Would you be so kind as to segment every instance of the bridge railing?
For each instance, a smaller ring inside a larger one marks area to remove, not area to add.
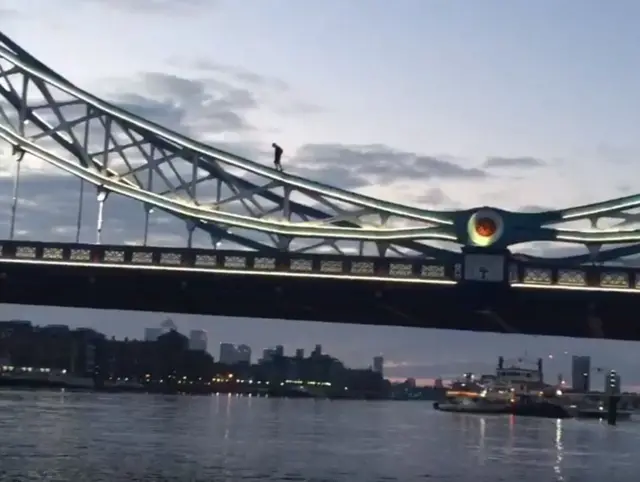
[[[640,290],[640,270],[635,270],[631,268],[622,268],[607,266],[558,267],[540,266],[533,266],[522,263],[518,263],[515,268],[517,272],[517,279],[511,280],[512,284],[519,284],[543,287],[563,287],[567,289],[594,288],[609,290]]]
[[[0,263],[47,263],[82,266],[104,266],[128,268],[177,270],[208,272],[229,272],[282,275],[359,278],[450,284],[454,283],[453,273],[454,267],[426,259],[408,260],[404,258],[353,257],[313,254],[292,254],[284,252],[275,256],[249,251],[238,251],[119,245],[84,245],[20,241],[2,241],[0,248]]]
[[[281,253],[277,255],[265,255],[258,252],[126,245],[103,245],[21,241],[0,241],[0,271],[2,263],[47,264],[105,267],[147,270],[171,270],[200,272],[353,279],[397,282],[453,285],[461,281],[463,267],[460,262],[447,264],[433,259],[351,256],[324,254]],[[507,281],[514,287],[531,288],[619,291],[640,294],[640,270],[603,266],[564,267],[560,266],[541,266],[517,260],[509,260]]]

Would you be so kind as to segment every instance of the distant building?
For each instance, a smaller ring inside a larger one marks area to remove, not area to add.
[[[8,321],[0,321],[0,339],[7,338],[11,337],[13,334],[22,333],[31,333],[34,328],[31,322],[27,321],[19,320],[12,320]]]
[[[312,354],[313,357],[317,357],[322,355],[322,345],[318,344],[316,344]]]
[[[189,349],[194,350],[202,351],[206,351],[208,342],[207,335],[206,331],[202,330],[191,330],[189,337]]]
[[[444,387],[443,381],[442,378],[436,378],[434,382],[434,387],[440,389]]]
[[[295,357],[298,359],[303,359],[304,357],[304,349],[300,348],[297,348],[295,352]]]
[[[263,350],[262,357],[260,361],[260,363],[269,363],[273,358],[275,353],[273,349],[269,348],[267,348]]]
[[[384,374],[384,358],[381,356],[377,356],[373,358],[373,371],[382,375]]]
[[[169,318],[165,320],[160,324],[163,333],[166,333],[172,331],[178,331],[178,329],[176,325],[173,321],[173,320]]]
[[[282,357],[284,356],[284,348],[282,345],[278,345],[275,347],[274,354],[275,356]]]
[[[184,335],[172,329],[166,333],[163,333],[157,340],[161,345],[165,353],[181,353],[188,350],[189,346],[189,339]]]
[[[26,330],[30,331],[34,328],[31,322],[26,320],[9,320],[7,321],[0,321],[0,330],[11,329]]]
[[[605,376],[605,393],[608,395],[615,395],[620,394],[621,390],[621,378],[619,374],[614,370],[610,370]]]
[[[589,356],[572,356],[572,390],[580,392],[590,392],[591,360]]]
[[[53,334],[65,334],[69,332],[71,328],[67,325],[61,324],[49,324],[51,325],[46,325],[40,328],[40,331]]]
[[[247,344],[242,344],[237,347],[236,352],[236,363],[242,363],[251,364],[251,360],[252,350]]]
[[[230,365],[237,363],[237,350],[235,345],[230,343],[220,343],[219,361],[220,363]]]
[[[157,340],[163,333],[163,332],[162,328],[145,328],[144,336],[144,340],[150,342],[157,341]]]

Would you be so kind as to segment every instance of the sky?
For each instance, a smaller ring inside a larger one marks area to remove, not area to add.
[[[640,140],[635,131],[640,119],[639,2],[626,0],[608,4],[595,0],[481,0],[396,0],[392,5],[378,0],[262,1],[200,0],[29,0],[0,0],[0,31],[80,87],[182,133],[269,164],[273,140],[285,147],[284,163],[288,170],[317,180],[389,200],[431,209],[458,209],[490,204],[510,209],[564,207],[634,193]],[[592,354],[596,366],[617,368],[628,383],[640,385],[635,344],[592,340],[574,340],[307,323],[171,315],[181,329],[205,328],[213,345],[223,341],[251,344],[256,352],[279,343],[289,351],[319,343],[352,366],[367,366],[374,355],[385,355],[388,376],[448,379],[466,371],[491,371],[498,355],[545,357],[549,374],[568,373],[570,354]],[[27,159],[17,220],[17,236],[23,239],[73,240],[79,182],[36,159]],[[142,337],[144,327],[160,324],[161,315],[4,306],[2,318],[28,318],[35,322],[93,326],[112,336]],[[104,242],[131,242],[141,239],[143,209],[128,201],[116,200],[107,204]],[[178,221],[157,218],[151,229],[155,244],[184,244],[184,228]],[[5,156],[0,162],[0,208],[9,212],[12,165]],[[85,192],[86,216],[81,239],[93,242],[96,212],[93,194]],[[0,230],[8,229],[8,215],[0,217]]]

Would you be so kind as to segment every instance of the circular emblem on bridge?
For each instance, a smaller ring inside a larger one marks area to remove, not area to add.
[[[488,209],[484,209],[476,212],[470,217],[467,226],[467,230],[470,241],[472,245],[482,247],[487,247],[493,244],[499,239],[503,232],[504,226],[502,218],[497,212]]]

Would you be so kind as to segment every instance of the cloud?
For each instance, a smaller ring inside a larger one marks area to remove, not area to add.
[[[148,72],[139,74],[133,82],[125,82],[118,90],[107,95],[111,101],[125,110],[158,123],[172,130],[201,139],[214,135],[231,132],[251,131],[252,127],[247,118],[248,113],[259,108],[258,101],[250,90],[237,87],[216,79],[192,79],[168,73]]]
[[[329,144],[307,144],[298,149],[292,160],[296,174],[343,187],[353,189],[373,184],[384,185],[405,180],[427,180],[431,179],[452,180],[477,180],[486,177],[486,172],[476,167],[466,167],[450,160],[397,149],[383,144],[363,145]]]
[[[538,205],[525,205],[518,208],[518,212],[531,213],[542,212],[551,210],[554,208]]]
[[[282,92],[290,91],[291,86],[283,80],[272,77],[259,74],[240,67],[216,62],[206,59],[201,59],[194,61],[186,61],[182,58],[174,59],[178,63],[188,68],[193,68],[200,71],[228,76],[240,83],[256,88],[262,88],[267,87]]]
[[[537,158],[525,156],[525,157],[488,157],[483,165],[484,169],[503,168],[531,168],[542,167],[546,165],[546,163]]]
[[[634,163],[636,162],[638,155],[638,149],[628,145],[619,145],[606,142],[601,142],[596,147],[596,154],[603,164],[613,164],[622,165]]]
[[[19,13],[17,10],[6,7],[0,6],[0,17],[4,20],[6,20],[12,17],[15,17],[19,15]]]
[[[626,195],[630,194],[635,191],[635,189],[632,185],[624,183],[619,185],[616,188],[621,194]]]
[[[434,187],[435,188],[430,188],[423,194],[417,198],[416,197],[416,202],[421,205],[425,205],[429,207],[440,207],[444,206],[451,207],[457,204],[440,188]]]
[[[226,80],[235,85],[242,86],[250,90],[276,113],[283,115],[312,115],[324,111],[321,107],[311,102],[299,99],[291,85],[281,79],[256,73],[241,67],[215,62],[208,59],[198,59],[194,61],[186,61],[182,58],[175,58],[170,61],[172,65],[177,65],[192,70],[199,75],[203,73],[208,76]]]
[[[104,97],[124,109],[158,123],[168,128],[205,142],[217,143],[223,138],[228,143],[227,133],[241,134],[244,142],[251,142],[250,135],[259,133],[249,120],[253,113],[262,111],[294,116],[315,114],[320,109],[312,104],[296,99],[285,83],[273,78],[259,75],[239,68],[204,62],[205,71],[195,72],[183,71],[179,73],[161,72],[142,72],[133,79],[113,79],[103,83],[109,86],[107,91],[102,87]]]

